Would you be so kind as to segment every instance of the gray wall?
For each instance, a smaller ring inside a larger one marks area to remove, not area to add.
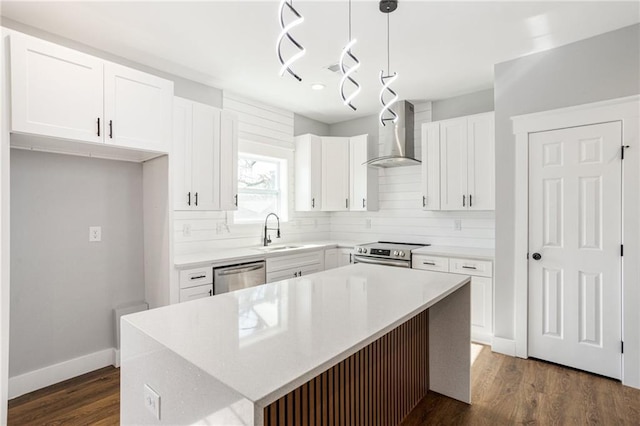
[[[294,114],[294,136],[302,135],[309,133],[320,136],[329,136],[329,124],[324,123],[298,114]]]
[[[547,51],[495,65],[496,170],[496,241],[495,336],[510,339],[514,338],[514,260],[513,256],[514,238],[514,216],[515,144],[510,117],[519,115],[632,95],[640,93],[640,25],[636,24],[622,29]]]
[[[0,24],[5,27],[73,49],[116,63],[161,77],[174,82],[174,95],[213,106],[218,108],[222,108],[223,104],[222,90],[155,69],[115,55],[94,48],[47,32],[6,18],[1,18]]]
[[[369,135],[372,144],[378,144],[378,132],[379,124],[377,114],[373,115],[367,116],[346,121],[329,125],[329,136],[338,136],[347,137],[365,134]]]
[[[113,307],[144,300],[143,251],[142,164],[35,152],[11,149],[11,230],[10,377],[115,346]],[[88,242],[89,227],[93,225],[102,225],[102,243]]]
[[[494,110],[494,92],[492,88],[485,90],[432,102],[432,121],[438,121],[468,115],[477,114],[485,112],[489,112]]]

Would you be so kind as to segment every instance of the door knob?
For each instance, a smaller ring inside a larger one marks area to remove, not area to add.
[[[534,253],[532,256],[533,259],[537,261],[541,259],[542,257],[540,253]]]

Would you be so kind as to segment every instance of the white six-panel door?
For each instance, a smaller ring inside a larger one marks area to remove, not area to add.
[[[620,156],[621,136],[621,123],[613,122],[531,134],[529,140],[529,356],[619,379],[621,375],[621,162]]]

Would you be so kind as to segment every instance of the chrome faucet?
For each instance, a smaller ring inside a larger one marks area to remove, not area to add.
[[[281,237],[280,230],[280,226],[279,219],[278,215],[272,212],[267,215],[265,219],[264,229],[264,233],[263,246],[267,246],[272,242],[270,238],[270,235],[267,234],[268,230],[277,230],[277,233],[276,238],[280,238]],[[268,228],[267,226],[268,218],[272,215],[276,217],[277,221],[277,228]]]

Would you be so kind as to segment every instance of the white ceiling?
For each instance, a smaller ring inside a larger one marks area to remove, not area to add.
[[[353,51],[363,64],[356,77],[363,89],[354,102],[358,109],[355,113],[343,105],[338,95],[339,76],[326,70],[327,66],[337,62],[341,50],[347,41],[347,1],[294,1],[294,6],[305,16],[305,22],[293,30],[294,37],[307,48],[307,54],[292,67],[304,79],[300,84],[289,76],[279,77],[275,43],[279,30],[277,1],[123,2],[39,2],[2,0],[2,16],[152,67],[268,103],[328,123],[333,123],[375,113],[378,109],[379,73],[386,64],[386,15],[378,12],[378,0],[353,0],[353,35],[359,40]],[[505,1],[501,2],[420,1],[400,0],[398,10],[390,15],[391,29],[391,70],[399,73],[399,80],[393,85],[401,99],[436,100],[493,87],[493,64],[589,37],[640,22],[640,1],[536,2]],[[327,87],[322,91],[312,91],[309,85],[322,81]]]

